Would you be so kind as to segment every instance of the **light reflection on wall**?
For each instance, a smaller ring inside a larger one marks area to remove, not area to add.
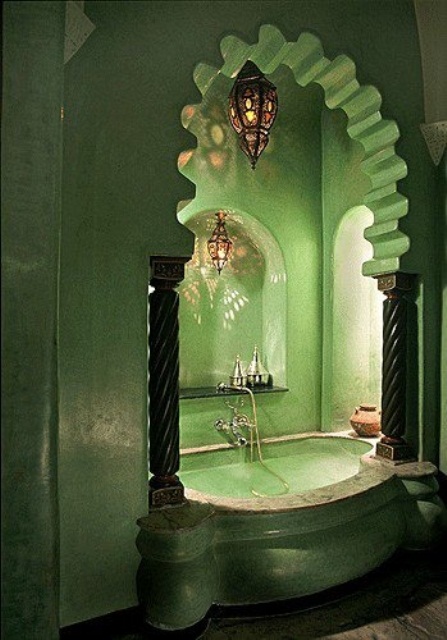
[[[231,133],[226,110],[226,100],[222,100],[222,78],[218,78],[209,90],[201,105],[188,105],[183,109],[182,118],[184,126],[196,135],[200,143],[196,149],[182,152],[179,157],[178,164],[180,170],[184,169],[193,156],[196,163],[205,170],[213,169],[221,172],[224,168],[228,169],[230,156],[234,155],[234,140],[229,139]],[[233,145],[228,143],[232,141]]]
[[[281,282],[286,282],[286,273],[274,273],[270,275],[270,282],[274,284],[277,284]]]
[[[246,303],[249,303],[249,299],[246,295],[242,294],[236,289],[231,289],[228,285],[225,291],[223,300],[224,304],[228,308],[224,311],[223,324],[223,328],[226,330],[230,330],[233,322],[235,321],[237,313],[242,310]]]

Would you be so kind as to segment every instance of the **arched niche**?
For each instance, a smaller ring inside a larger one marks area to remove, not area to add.
[[[211,263],[207,248],[207,241],[211,234],[215,221],[213,213],[221,207],[216,206],[210,210],[199,211],[182,222],[196,235],[194,257],[186,266],[184,279],[179,287],[180,303],[180,384],[182,388],[208,386],[223,381],[227,383],[236,355],[240,355],[243,364],[248,365],[255,344],[259,348],[265,365],[273,372],[275,385],[284,386],[286,382],[286,277],[283,255],[274,237],[258,220],[246,212],[227,210],[226,226],[234,244],[234,251],[221,276]],[[272,314],[278,319],[273,326],[271,322]]]
[[[333,295],[328,298],[325,312],[331,319],[324,334],[323,357],[325,364],[325,373],[323,386],[324,408],[323,430],[337,430],[346,428],[346,415],[362,402],[373,403],[380,407],[382,342],[382,301],[377,291],[376,282],[371,278],[363,276],[361,272],[361,265],[371,257],[372,249],[364,237],[364,231],[372,222],[372,212],[365,206],[358,206],[346,211],[336,229],[328,277],[332,280]]]
[[[365,231],[365,236],[373,247],[373,256],[362,265],[363,274],[372,276],[398,271],[400,267],[400,257],[409,250],[409,238],[399,229],[399,220],[408,213],[408,200],[398,192],[397,181],[405,177],[407,172],[406,164],[395,152],[394,145],[399,137],[399,131],[395,121],[383,119],[380,110],[382,99],[377,89],[369,85],[362,86],[357,80],[355,63],[343,54],[331,60],[325,56],[321,42],[315,35],[305,32],[301,34],[296,42],[287,42],[279,30],[271,25],[263,25],[260,29],[258,43],[250,45],[235,36],[228,36],[223,39],[220,46],[224,64],[220,69],[204,64],[199,64],[194,71],[194,80],[203,97],[201,105],[188,105],[183,111],[183,125],[198,138],[198,148],[183,152],[179,159],[179,170],[188,177],[188,165],[201,150],[211,141],[209,150],[217,168],[229,159],[224,148],[224,140],[219,133],[215,139],[203,116],[207,104],[212,104],[212,84],[235,78],[247,60],[251,60],[266,74],[272,75],[281,65],[287,66],[293,73],[296,83],[303,87],[316,84],[323,89],[325,105],[330,109],[341,109],[347,117],[347,134],[361,145],[363,151],[362,170],[369,180],[369,187],[364,195],[363,202],[373,212],[373,223]]]
[[[287,43],[277,28],[268,25],[261,28],[258,44],[249,45],[234,37],[225,38],[220,45],[225,64],[219,69],[202,64],[195,69],[194,79],[202,95],[202,103],[186,106],[182,113],[183,126],[197,138],[197,147],[181,153],[178,161],[179,171],[196,185],[196,198],[179,204],[178,220],[193,230],[196,216],[213,220],[212,214],[219,209],[239,213],[241,222],[248,214],[269,232],[283,256],[285,283],[280,309],[286,309],[286,324],[281,336],[287,334],[278,369],[291,389],[286,398],[269,400],[267,433],[349,428],[349,417],[355,405],[369,398],[353,396],[334,397],[334,390],[342,379],[349,386],[349,376],[339,372],[355,371],[355,344],[346,354],[346,335],[338,329],[342,318],[357,308],[366,281],[369,296],[374,285],[371,276],[398,270],[401,256],[409,249],[409,239],[399,230],[399,219],[407,213],[408,201],[397,191],[397,181],[406,175],[406,164],[393,151],[399,135],[396,123],[383,119],[380,113],[381,97],[375,88],[358,84],[354,63],[344,55],[330,61],[325,57],[320,41],[313,34],[303,33],[295,43]],[[278,88],[280,107],[269,144],[253,172],[238,146],[237,138],[229,125],[226,112],[227,98],[235,77],[248,58],[253,60]],[[334,297],[347,293],[338,277],[342,270],[333,259],[339,254],[340,240],[348,227],[363,247],[359,263],[357,254],[345,263],[355,283],[350,300],[351,310],[343,309],[341,300],[334,304]],[[195,368],[194,345],[205,343],[209,359],[219,363],[225,355],[226,366],[212,375],[226,377],[235,353],[216,349],[211,353],[205,338],[192,337],[185,330],[186,339],[191,341],[191,353],[183,359],[183,366]],[[262,311],[273,334],[281,315],[268,305]],[[364,381],[351,387],[362,394],[372,376],[363,368]],[[348,368],[342,360],[343,352],[351,361]],[[227,276],[223,271],[221,287]],[[188,377],[183,371],[183,385]]]

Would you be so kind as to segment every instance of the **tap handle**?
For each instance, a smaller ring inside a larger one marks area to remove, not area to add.
[[[245,414],[240,414],[239,419],[239,424],[241,424],[243,426],[248,426],[250,425],[250,421],[249,417]]]
[[[223,431],[226,429],[228,429],[228,423],[222,419],[217,419],[214,424],[215,429],[218,431]]]

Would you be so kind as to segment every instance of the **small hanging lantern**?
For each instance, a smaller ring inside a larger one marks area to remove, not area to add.
[[[228,235],[225,225],[226,214],[222,211],[216,212],[217,221],[211,237],[207,243],[209,253],[213,263],[219,274],[225,265],[231,252],[233,244]]]
[[[266,79],[260,70],[252,61],[248,60],[237,76],[229,97],[229,116],[231,125],[238,135],[241,148],[250,160],[252,169],[255,169],[256,162],[268,143],[269,132],[277,115],[278,103],[276,88],[271,82]]]

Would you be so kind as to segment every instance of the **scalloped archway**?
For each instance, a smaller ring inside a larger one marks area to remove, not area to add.
[[[394,146],[399,137],[398,125],[392,120],[384,120],[380,112],[382,98],[377,89],[369,85],[361,86],[357,80],[355,63],[348,57],[342,54],[333,60],[326,59],[320,40],[315,36],[307,32],[302,33],[296,42],[287,42],[279,30],[271,25],[263,25],[260,29],[258,42],[250,46],[235,36],[227,36],[221,42],[220,47],[224,63],[220,69],[201,63],[194,70],[194,80],[203,97],[219,73],[233,79],[249,58],[266,74],[273,73],[281,64],[289,67],[298,85],[304,87],[315,82],[323,88],[325,105],[330,109],[341,109],[347,117],[347,134],[363,148],[362,172],[369,178],[369,189],[360,205],[364,204],[373,212],[374,223],[365,230],[365,237],[373,246],[373,257],[362,265],[363,275],[374,276],[398,271],[400,267],[400,257],[409,250],[410,240],[399,228],[399,220],[408,213],[408,203],[407,198],[398,192],[397,181],[405,177],[407,173],[406,162],[395,153]],[[195,133],[192,126],[194,107],[190,105],[183,110],[182,117],[183,126]],[[196,152],[190,149],[179,156],[179,169],[183,174],[186,165]]]

